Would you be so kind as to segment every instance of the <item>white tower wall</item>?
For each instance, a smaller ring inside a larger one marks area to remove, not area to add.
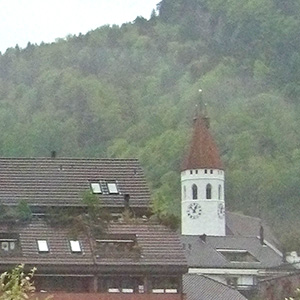
[[[182,226],[181,230],[183,235],[199,235],[203,234],[217,236],[225,236],[225,212],[224,189],[224,171],[217,169],[198,169],[196,170],[186,170],[181,173],[182,199],[182,223],[181,221]],[[206,190],[208,185],[211,187],[210,192]],[[196,186],[197,192],[193,191],[193,186]]]

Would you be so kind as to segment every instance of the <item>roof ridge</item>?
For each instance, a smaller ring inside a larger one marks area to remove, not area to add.
[[[138,161],[138,158],[104,158],[80,157],[57,157],[53,158],[49,157],[0,157],[0,160],[18,160],[16,161],[25,160],[48,160],[52,161],[63,160],[82,160],[86,161],[91,160],[112,161],[126,161],[130,160],[134,161]]]

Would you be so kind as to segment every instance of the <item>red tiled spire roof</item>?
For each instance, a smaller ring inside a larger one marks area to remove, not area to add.
[[[218,148],[212,136],[209,131],[207,124],[207,119],[199,115],[195,121],[193,135],[191,140],[188,154],[183,162],[182,166],[182,170],[195,169],[203,169],[207,168],[216,169],[223,169],[223,165],[219,153]]]

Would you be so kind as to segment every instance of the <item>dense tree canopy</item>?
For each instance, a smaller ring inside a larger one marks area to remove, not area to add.
[[[297,221],[298,211],[293,209],[299,205],[300,168],[299,132],[300,88],[300,39],[299,32],[300,0],[178,0],[163,0],[158,5],[157,13],[153,12],[150,20],[139,17],[133,22],[119,26],[103,26],[84,35],[70,36],[50,44],[33,45],[29,42],[25,49],[9,48],[0,58],[0,156],[48,156],[53,149],[61,156],[110,157],[138,157],[145,169],[153,192],[154,208],[159,211],[179,214],[180,192],[179,178],[180,164],[189,139],[194,108],[196,103],[200,101],[198,90],[203,89],[202,100],[208,103],[212,129],[220,148],[226,171],[226,202],[229,209],[263,217],[276,224]]]

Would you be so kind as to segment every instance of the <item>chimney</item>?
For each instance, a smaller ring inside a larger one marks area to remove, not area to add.
[[[285,263],[287,262],[287,255],[286,250],[284,247],[282,250],[282,262]]]
[[[130,205],[129,206],[130,195],[129,194],[125,194],[124,197],[124,205],[125,209],[129,209]]]
[[[202,234],[201,236],[200,234],[200,239],[205,243],[206,243],[206,239],[207,235],[206,234]]]
[[[260,226],[259,235],[261,245],[262,245],[266,244],[264,242],[264,229],[262,225]]]
[[[54,150],[52,151],[51,152],[51,158],[54,159],[56,158],[56,151]]]

